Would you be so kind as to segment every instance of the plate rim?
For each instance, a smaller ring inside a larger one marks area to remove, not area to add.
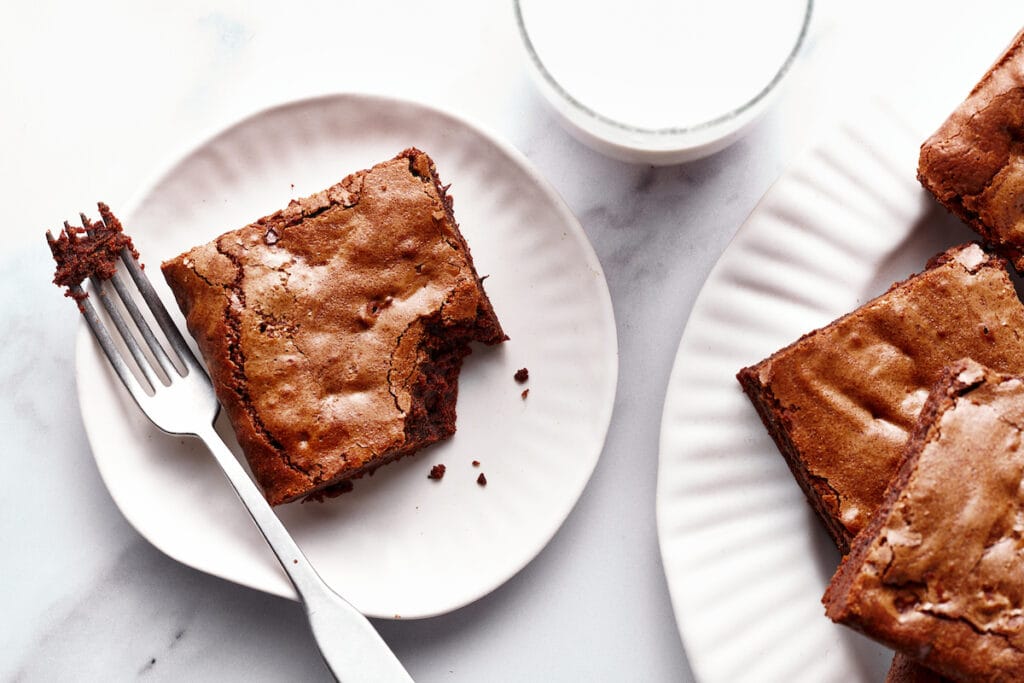
[[[547,534],[538,539],[536,551],[524,557],[521,562],[510,564],[507,572],[491,581],[479,591],[441,608],[420,612],[386,613],[364,612],[369,617],[392,620],[422,619],[446,614],[466,606],[488,595],[512,579],[545,550],[579,503],[592,477],[606,445],[618,391],[619,349],[615,316],[608,282],[598,256],[581,223],[555,188],[532,164],[522,152],[487,127],[462,115],[419,100],[369,92],[340,91],[280,100],[208,128],[193,141],[181,146],[175,154],[168,155],[141,184],[117,212],[130,219],[156,187],[172,175],[181,164],[220,138],[248,125],[259,118],[292,109],[300,109],[344,102],[356,102],[360,106],[380,106],[421,110],[474,132],[529,178],[559,217],[559,227],[575,240],[581,252],[585,266],[594,273],[600,325],[605,328],[604,343],[609,346],[603,353],[609,384],[601,390],[607,393],[598,422],[601,426],[595,441],[597,452],[591,457],[588,468],[565,513]],[[80,318],[75,339],[74,372],[79,411],[92,457],[104,486],[119,511],[135,532],[167,556],[198,571],[262,592],[297,601],[298,596],[289,582],[282,583],[283,589],[196,565],[167,549],[159,538],[154,538],[144,532],[108,483],[104,468],[96,454],[97,427],[85,419],[81,406],[88,400],[80,375],[81,364],[88,355],[95,356],[100,352],[84,321]]]
[[[922,140],[928,135],[920,130],[921,123],[898,111],[889,98],[876,94],[842,117],[837,118],[804,145],[768,187],[723,249],[696,296],[674,356],[663,403],[659,434],[658,478],[655,508],[659,553],[680,641],[687,653],[688,660],[697,680],[705,680],[704,657],[695,653],[687,634],[700,627],[682,593],[671,576],[670,565],[677,563],[670,559],[673,532],[669,528],[668,494],[665,490],[669,485],[667,472],[674,466],[668,462],[673,457],[678,459],[683,449],[669,433],[673,423],[673,413],[680,405],[680,388],[685,386],[680,377],[692,372],[695,365],[693,337],[699,334],[696,326],[712,307],[711,299],[715,292],[714,284],[725,284],[723,271],[735,267],[736,245],[742,240],[753,239],[753,220],[772,209],[778,193],[788,191],[788,185],[819,162],[814,157],[824,155],[839,137],[852,133],[867,133],[866,141],[886,141],[886,135],[898,134],[904,141]],[[889,131],[873,132],[864,119],[886,122]],[[799,331],[780,346],[769,350],[769,354],[812,330],[808,327]],[[819,227],[811,232],[817,237],[828,236],[831,230]],[[848,311],[839,311],[816,327],[824,326]],[[793,481],[793,490],[803,503],[806,498]],[[855,307],[884,292],[884,288],[863,300],[858,300]],[[885,247],[887,254],[900,245],[897,240]],[[776,451],[774,443],[769,439],[773,454],[783,461]],[[817,517],[808,506],[806,513],[817,522]],[[908,179],[909,184],[919,188],[912,174]],[[746,364],[757,363],[761,357],[747,359]],[[831,624],[821,611],[822,625]],[[922,261],[914,272],[919,272],[925,266]],[[919,142],[915,142],[913,149],[915,159]],[[761,422],[751,407],[751,416]],[[737,381],[734,390],[742,392]],[[901,149],[893,154],[910,152]],[[741,363],[735,366],[734,371],[740,370]],[[871,643],[880,650],[884,646]],[[820,537],[825,538],[824,527]]]

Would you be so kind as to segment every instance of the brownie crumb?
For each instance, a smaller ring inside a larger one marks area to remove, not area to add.
[[[65,295],[77,299],[83,298],[85,293],[77,294],[70,291],[89,277],[94,276],[101,280],[113,278],[122,249],[127,248],[137,260],[138,254],[129,237],[123,233],[122,226],[106,204],[101,202],[97,205],[102,219],[94,222],[81,213],[82,227],[73,227],[67,221],[55,239],[47,232],[48,241],[52,255],[57,265],[53,280],[57,286],[66,288]]]
[[[487,480],[484,474],[484,473],[481,472],[476,480],[479,486],[486,486],[487,484]]]
[[[429,479],[440,480],[445,476],[446,466],[443,464],[437,464],[432,467],[428,476]]]
[[[479,467],[480,465],[480,461],[476,460],[473,460],[472,462],[472,466],[475,467]]]
[[[521,383],[526,382],[529,378],[529,373],[528,369],[524,367],[516,371],[514,378],[516,382]]]
[[[527,398],[530,391],[528,387],[527,389],[524,389],[521,393],[521,397],[524,401]]]

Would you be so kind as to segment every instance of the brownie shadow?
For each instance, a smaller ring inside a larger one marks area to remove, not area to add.
[[[890,664],[892,652],[850,628],[838,626],[843,651],[851,653],[851,660],[860,673],[855,680],[876,681],[884,680]],[[816,570],[821,579],[823,585],[829,582],[839,565],[841,556],[817,515],[810,506],[806,506],[806,515],[812,519],[808,526],[814,529],[813,536],[813,558]],[[822,606],[822,619],[826,619],[824,606]]]
[[[940,205],[922,189],[920,193],[920,201],[928,206],[905,239],[899,243],[879,265],[874,278],[869,283],[863,293],[865,301],[883,293],[893,284],[923,270],[928,260],[948,248],[968,242],[980,242],[980,236],[954,215]],[[1024,278],[1012,267],[1008,267],[1009,275],[1019,298],[1024,300]]]
[[[960,220],[935,201],[924,189],[919,191],[919,201],[922,206],[920,217],[905,238],[891,250],[875,271],[875,275],[863,292],[865,301],[884,293],[892,284],[924,270],[929,259],[951,247],[967,242],[979,240],[979,236]]]

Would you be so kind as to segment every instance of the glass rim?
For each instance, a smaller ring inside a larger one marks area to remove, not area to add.
[[[685,135],[708,130],[720,125],[737,119],[754,108],[773,91],[789,71],[807,36],[812,15],[814,0],[806,0],[806,8],[800,29],[793,46],[781,65],[769,82],[749,100],[738,107],[713,118],[693,125],[652,128],[628,124],[602,114],[581,102],[569,93],[545,66],[531,40],[522,15],[521,0],[513,0],[517,26],[528,57],[540,75],[556,94],[572,107],[592,119],[625,133],[668,137]]]

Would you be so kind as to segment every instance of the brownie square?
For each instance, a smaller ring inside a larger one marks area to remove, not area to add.
[[[966,99],[921,147],[917,178],[944,206],[963,220],[982,236],[986,242],[1009,259],[1018,270],[1024,270],[1024,178],[1024,31],[1022,31],[978,83]]]
[[[933,258],[925,271],[893,286],[886,293],[827,326],[809,334],[756,365],[741,370],[737,376],[814,509],[818,512],[842,553],[847,553],[850,539],[866,525],[898,467],[904,445],[930,389],[944,367],[955,360],[969,356],[1001,371],[1024,372],[1024,312],[1001,258],[987,254],[976,243],[955,247]]]
[[[842,561],[823,598],[828,616],[911,656],[937,672],[958,680],[1011,681],[1024,676],[1024,461],[1024,377],[999,373],[966,359],[948,368],[932,391],[906,448],[906,457],[871,523],[855,537],[850,554]]]
[[[412,148],[393,159],[352,175],[328,189],[165,262],[162,269],[210,371],[211,378],[253,472],[270,503],[279,504],[334,486],[453,434],[459,369],[472,341],[494,344],[506,339],[452,213],[452,202],[439,180],[432,159]]]

